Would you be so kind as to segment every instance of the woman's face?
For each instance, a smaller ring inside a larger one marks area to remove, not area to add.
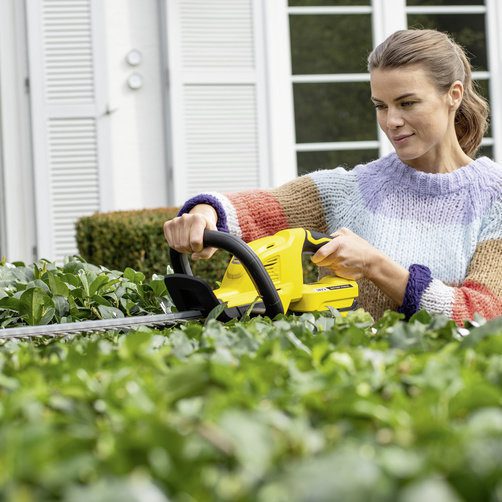
[[[447,93],[441,94],[424,70],[418,65],[389,69],[376,69],[371,72],[371,98],[375,106],[379,125],[393,145],[400,159],[415,168],[424,171],[450,170],[452,164],[458,164],[458,156],[463,155],[458,144],[454,127],[454,117],[463,95],[463,88],[460,82],[455,82]]]

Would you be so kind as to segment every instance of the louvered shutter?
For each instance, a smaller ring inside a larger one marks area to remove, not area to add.
[[[100,208],[100,161],[105,153],[99,148],[101,135],[99,91],[96,81],[96,75],[103,72],[97,56],[99,0],[30,0],[27,5],[30,79],[32,113],[35,189],[37,216],[38,256],[57,260],[76,252],[74,223],[80,216],[90,214]]]
[[[266,186],[269,182],[267,159],[266,106],[265,101],[261,27],[259,22],[261,5],[260,0],[166,0],[167,14],[167,37],[169,60],[172,155],[174,178],[174,201],[178,204],[191,195],[208,190],[229,191]]]

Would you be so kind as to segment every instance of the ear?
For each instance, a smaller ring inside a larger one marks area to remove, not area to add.
[[[454,109],[452,110],[457,110],[460,106],[464,93],[464,89],[463,85],[461,81],[457,80],[451,85],[448,94],[448,101],[449,105]]]

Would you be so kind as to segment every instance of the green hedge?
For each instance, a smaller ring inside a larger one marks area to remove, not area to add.
[[[99,213],[79,219],[76,226],[77,242],[80,255],[87,261],[94,264],[117,270],[125,270],[128,266],[149,276],[154,273],[164,275],[169,264],[169,249],[163,235],[163,223],[177,215],[178,208],[158,208],[129,211],[120,211],[104,213]],[[209,260],[204,260],[193,262],[192,267],[194,274],[205,279],[215,288],[216,282],[222,280],[229,258],[229,253],[220,250]],[[317,275],[316,269],[306,256],[304,262],[304,275],[306,281],[313,281]]]
[[[77,242],[80,255],[87,261],[94,264],[117,270],[123,270],[130,267],[149,276],[154,273],[159,274],[166,274],[166,267],[170,264],[169,255],[169,248],[163,236],[163,223],[177,215],[178,208],[157,208],[129,211],[119,211],[104,213],[99,213],[79,219],[76,225]],[[203,277],[213,285],[222,278],[228,262],[229,256],[227,252],[219,250],[212,259],[193,262],[192,268],[195,275]]]

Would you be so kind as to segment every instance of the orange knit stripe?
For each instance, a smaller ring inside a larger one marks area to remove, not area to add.
[[[502,299],[496,296],[489,288],[482,284],[471,280],[467,280],[461,286],[457,288],[452,311],[452,318],[458,324],[462,325],[464,320],[473,319],[474,314],[477,313],[487,319],[490,319],[502,315]]]
[[[236,195],[228,194],[228,198],[236,210],[239,225],[241,229],[243,240],[247,242],[260,238],[267,235],[271,235],[285,228],[288,228],[288,222],[283,209],[276,198],[269,193],[263,190],[253,190],[245,192],[240,192]]]

